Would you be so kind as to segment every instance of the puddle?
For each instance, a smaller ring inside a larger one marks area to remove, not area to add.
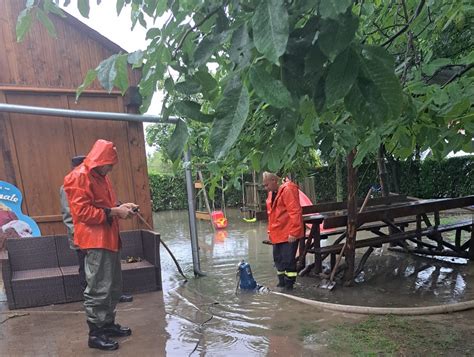
[[[312,307],[270,294],[235,293],[237,264],[243,259],[249,262],[257,282],[273,290],[277,282],[276,273],[273,266],[271,246],[261,244],[262,240],[267,239],[266,222],[247,223],[243,221],[238,210],[227,210],[229,225],[225,231],[213,232],[208,222],[199,220],[198,230],[202,271],[206,272],[207,276],[197,279],[193,277],[191,250],[187,215],[187,211],[172,211],[156,213],[154,217],[155,227],[174,254],[190,280],[185,285],[166,251],[162,250],[163,289],[167,318],[166,329],[170,337],[165,348],[169,356],[196,349],[193,355],[219,356],[305,355],[313,353],[327,345],[323,334],[317,329],[305,329],[301,322],[327,319],[331,325],[348,319],[347,315],[343,318],[338,314],[316,310]],[[344,304],[370,306],[390,306],[399,307],[437,305],[474,299],[473,284],[474,266],[459,259],[454,265],[450,257],[447,261],[389,252],[386,248],[381,255],[371,254],[365,269],[352,288],[338,286],[332,291],[324,290],[316,287],[320,280],[314,276],[299,278],[294,294],[306,298]]]

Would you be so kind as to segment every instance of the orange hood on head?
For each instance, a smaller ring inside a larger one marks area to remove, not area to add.
[[[90,169],[101,166],[108,165],[114,165],[118,162],[118,158],[116,148],[112,142],[101,139],[96,141],[91,150],[86,157],[83,163]]]

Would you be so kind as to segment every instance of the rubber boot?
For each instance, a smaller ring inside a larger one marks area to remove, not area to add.
[[[289,277],[285,276],[284,279],[285,283],[284,288],[286,291],[290,291],[293,290],[294,285],[296,281],[296,278],[294,277]]]
[[[129,336],[132,334],[132,330],[128,327],[122,326],[113,322],[108,324],[104,325],[102,329],[105,335],[109,337],[122,337]]]
[[[278,281],[277,287],[285,287],[286,283],[285,285],[285,276],[283,274],[279,274],[278,277],[279,283]]]
[[[115,350],[119,348],[118,342],[110,339],[108,337],[104,332],[103,329],[92,323],[87,320],[87,324],[89,325],[89,333],[88,344],[89,348],[94,348],[102,350]]]

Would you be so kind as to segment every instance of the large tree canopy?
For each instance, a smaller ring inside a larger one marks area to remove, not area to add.
[[[106,90],[117,87],[124,91],[128,88],[126,63],[142,69],[140,92],[143,98],[142,110],[146,111],[157,88],[166,91],[162,115],[178,115],[184,119],[175,129],[170,141],[168,154],[176,161],[189,140],[201,140],[200,148],[210,154],[207,167],[216,172],[222,170],[242,171],[249,168],[276,170],[301,166],[301,158],[318,148],[325,159],[357,149],[356,164],[383,144],[395,157],[406,158],[416,150],[430,149],[440,158],[452,151],[473,151],[474,116],[472,112],[474,93],[472,66],[474,62],[472,23],[474,8],[469,0],[224,0],[116,0],[117,14],[130,5],[133,25],[145,26],[150,44],[146,50],[112,56],[89,71],[77,95],[97,78]],[[61,14],[57,0],[28,0],[17,24],[17,36],[20,41],[27,31],[33,18],[39,19],[53,35],[55,30],[48,16]],[[88,17],[89,0],[77,0],[81,16]],[[167,20],[159,29],[153,23],[160,16]]]

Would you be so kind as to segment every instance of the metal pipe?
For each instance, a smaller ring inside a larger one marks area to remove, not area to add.
[[[64,109],[18,105],[12,104],[0,103],[0,112],[7,112],[27,114],[53,116],[78,118],[99,120],[106,120],[142,122],[169,124],[176,124],[180,118],[171,115],[166,121],[160,116],[134,114],[110,112],[102,112],[78,110]]]
[[[184,151],[184,161],[186,184],[188,204],[188,212],[191,242],[193,263],[194,273],[196,277],[201,276],[207,275],[201,271],[200,267],[199,248],[197,231],[196,218],[194,206],[194,192],[192,176],[190,150],[188,149]]]

